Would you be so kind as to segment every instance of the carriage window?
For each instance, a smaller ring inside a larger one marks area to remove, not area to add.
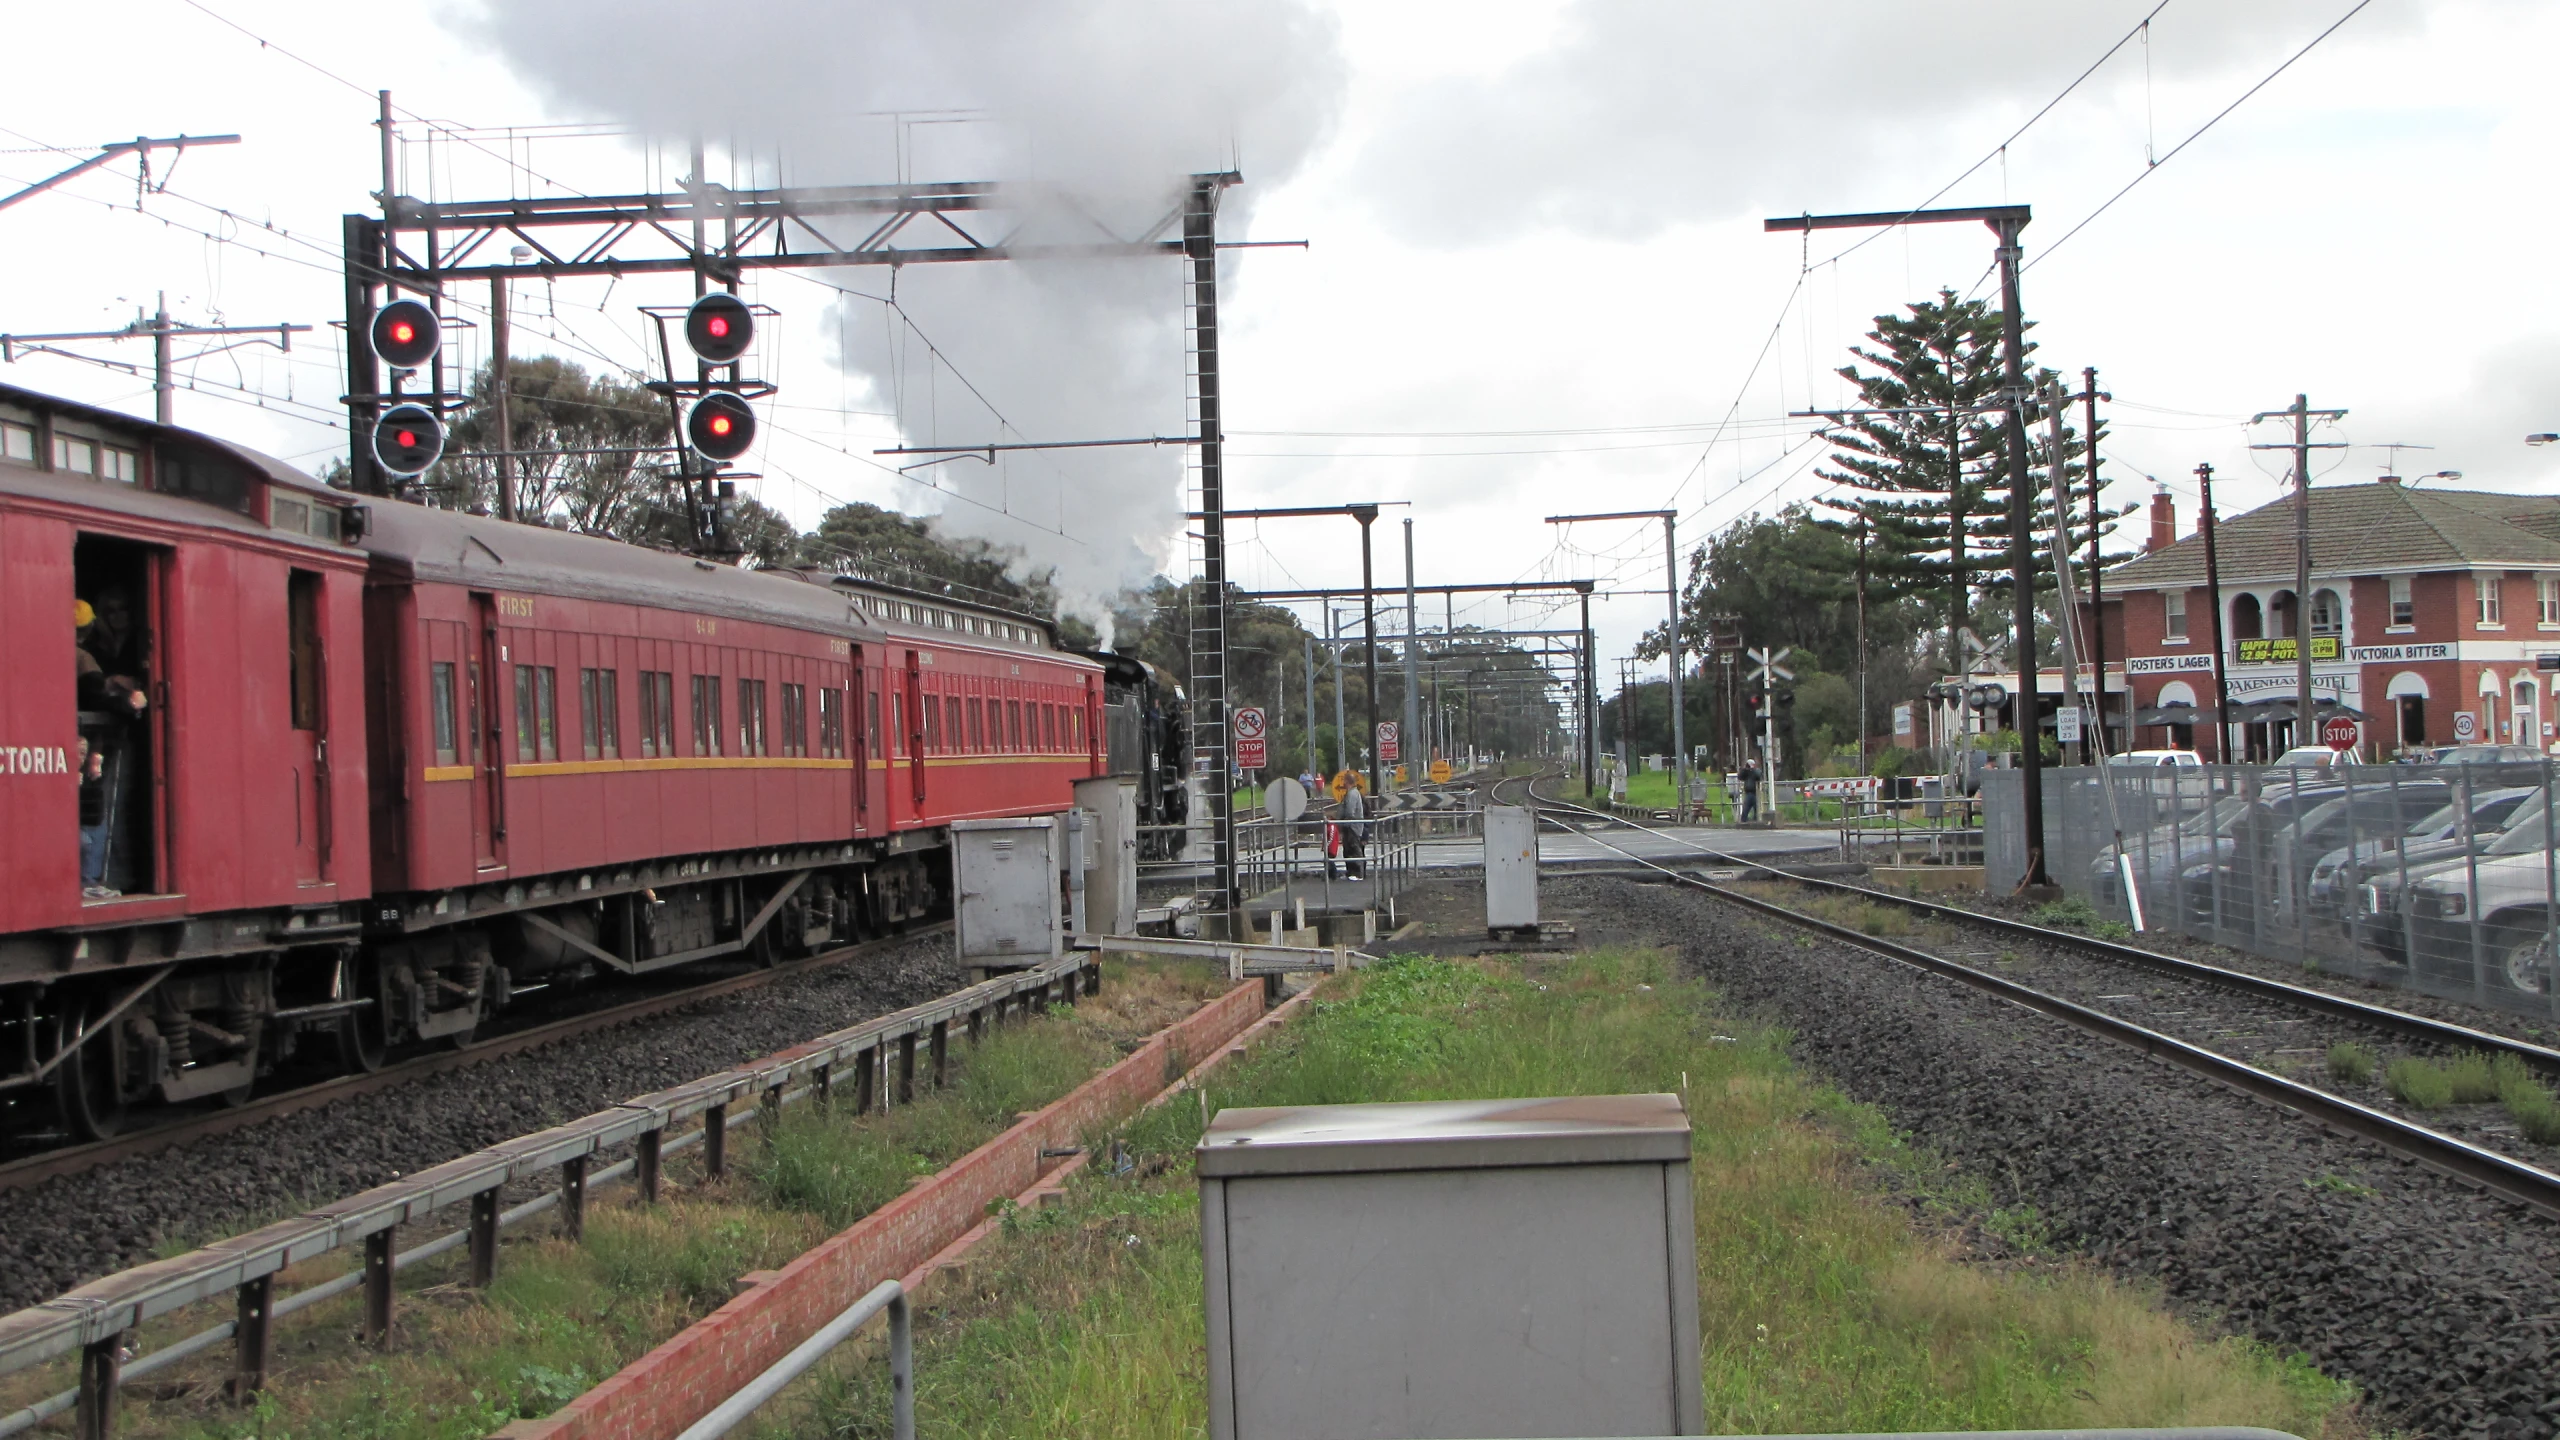
[[[102,478],[130,484],[138,483],[140,477],[139,454],[132,450],[109,446],[103,448],[99,473]]]
[[[548,762],[558,759],[556,668],[518,665],[515,669],[517,716],[517,757],[520,762]]]
[[[455,711],[455,668],[453,662],[436,662],[431,665],[431,728],[435,763],[441,766],[458,764],[457,727]]]
[[[968,745],[971,753],[984,753],[986,746],[983,701],[973,698],[968,701]]]
[[[835,688],[821,688],[819,692],[819,733],[820,751],[823,758],[841,758],[844,753],[844,690]]]
[[[941,753],[943,748],[942,725],[942,697],[930,694],[923,697],[923,714],[924,752],[930,754]]]
[[[288,613],[290,653],[291,721],[293,729],[317,732],[321,727],[321,650],[319,607],[321,578],[317,573],[295,570],[288,574]]]
[[[690,676],[690,690],[694,753],[701,756],[716,756],[721,754],[721,694],[719,676]]]
[[[585,668],[580,671],[580,695],[584,755],[588,760],[619,758],[617,672],[612,669]],[[644,686],[644,715],[646,708],[647,693]]]
[[[867,706],[866,753],[873,754],[880,753],[881,710],[879,694],[877,688],[868,688],[867,693]]]
[[[807,738],[806,686],[785,682],[781,687],[782,711],[781,718],[782,754],[787,757],[806,757],[808,753]]]
[[[767,690],[766,681],[742,679],[738,682],[741,747],[738,753],[743,756],[760,756],[768,754],[767,705]]]
[[[97,466],[97,445],[94,441],[56,434],[53,444],[53,462],[55,470],[81,474],[94,474]]]
[[[0,459],[33,465],[36,455],[36,431],[31,427],[13,424],[0,424]]]
[[[889,698],[890,741],[896,752],[902,754],[906,752],[905,730],[903,719],[903,698],[901,694],[893,690]]]
[[[647,759],[674,755],[672,673],[645,671],[639,672],[640,757]]]
[[[1025,750],[1023,704],[1019,701],[1007,701],[1006,706],[1006,749],[1017,753]]]

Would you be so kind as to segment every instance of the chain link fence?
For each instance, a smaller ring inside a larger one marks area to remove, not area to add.
[[[2482,764],[2290,767],[2117,765],[2044,771],[2046,862],[2050,879],[2114,924],[2131,926],[2138,901],[2145,929],[2186,934],[2321,971],[2560,1021],[2554,961],[2560,954],[2560,852],[2555,852],[2553,761]],[[1985,886],[1993,895],[2013,892],[2024,872],[2023,771],[1987,771],[1983,776]]]

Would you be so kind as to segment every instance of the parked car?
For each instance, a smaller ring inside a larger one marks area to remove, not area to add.
[[[2436,747],[2424,762],[2435,765],[2540,764],[2548,758],[2529,745],[2476,743]]]
[[[2273,829],[2286,823],[2296,811],[2345,794],[2344,786],[2325,783],[2316,785],[2269,784],[2255,794],[2231,793],[2206,797],[2200,810],[2173,826],[2148,827],[2139,839],[2127,836],[2133,869],[2148,912],[2158,913],[2175,903],[2196,923],[2237,923],[2246,882],[2235,857],[2260,853]],[[2119,908],[2123,903],[2121,874],[2114,845],[2103,847],[2091,862],[2091,888],[2100,903]]]
[[[2408,962],[2416,973],[2439,979],[2467,980],[2478,963],[2489,986],[2516,996],[2549,998],[2554,978],[2554,926],[2560,895],[2555,895],[2555,859],[2547,813],[2532,806],[2476,858],[2441,863],[2409,879],[2404,932],[2415,944]]]
[[[2360,837],[2380,833],[2397,836],[2413,823],[2445,807],[2454,794],[2447,781],[2414,778],[2398,784],[2351,784],[2346,791],[2272,827],[2262,854],[2263,862],[2252,883],[2257,892],[2268,896],[2269,916],[2293,924],[2298,907],[2307,907],[2309,890],[2319,859]]]
[[[2472,847],[2493,841],[2530,801],[2539,809],[2540,787],[2518,786],[2475,790],[2466,805],[2460,797],[2425,816],[2396,835],[2380,835],[2329,852],[2313,867],[2307,902],[2312,915],[2347,921],[2354,915],[2356,893],[2369,874],[2386,873],[2396,877],[2402,870],[2423,868],[2445,858],[2459,858]]]

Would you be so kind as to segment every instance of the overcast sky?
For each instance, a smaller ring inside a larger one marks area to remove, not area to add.
[[[337,222],[381,184],[371,91],[389,86],[404,116],[403,189],[443,197],[667,188],[700,133],[716,179],[809,183],[999,178],[1073,198],[1026,223],[1136,225],[1192,170],[1240,168],[1223,233],[1311,246],[1229,253],[1225,339],[1232,505],[1409,502],[1380,527],[1379,575],[1402,579],[1397,519],[1413,517],[1423,583],[1598,576],[1625,593],[1594,607],[1606,654],[1623,653],[1662,604],[1657,526],[1547,527],[1551,512],[1678,507],[1683,541],[1817,493],[1821,447],[1785,412],[1848,398],[1830,372],[1880,311],[1940,287],[1989,294],[1990,235],[1977,224],[1799,237],[1763,234],[1763,215],[1913,207],[1973,168],[1935,203],[2031,203],[2025,299],[2047,365],[2096,367],[2112,395],[2111,500],[2140,501],[2164,478],[2192,526],[2195,464],[2213,461],[2233,509],[2277,493],[2245,420],[2294,398],[2349,409],[2326,480],[2369,480],[2392,460],[2404,476],[2459,469],[2476,488],[2560,490],[2560,450],[2527,449],[2525,432],[2560,429],[2552,245],[2560,6],[2377,0],[2096,218],[2073,228],[2352,8],[2356,0],[2175,1],[2002,152],[1999,145],[2153,12],[2157,0],[2026,3],[1203,3],[800,0],[706,11],[661,0],[493,0],[420,12],[259,0],[130,0],[107,25],[94,7],[25,7],[11,18],[21,64],[0,104],[0,177],[24,183],[119,137],[240,132],[245,144],[190,152],[140,209],[130,160],[0,212],[0,329],[19,334],[120,326],[163,290],[182,321],[312,324],[288,356],[249,346],[191,364],[177,417],[316,469],[339,450]],[[1087,592],[1183,565],[1181,455],[1150,449],[936,466],[933,490],[871,460],[883,444],[1168,434],[1186,425],[1178,265],[1133,260],[1074,265],[912,267],[889,307],[880,272],[759,277],[753,295],[782,311],[760,365],[779,384],[755,488],[805,527],[838,500],[868,499],[1028,550]],[[516,351],[643,367],[644,304],[683,301],[686,281],[520,285]],[[1235,575],[1246,585],[1357,584],[1359,555],[1347,520],[1237,525]],[[39,354],[0,379],[149,413],[147,381]],[[1464,606],[1461,621],[1553,625],[1537,606]],[[147,366],[146,345],[73,347]]]

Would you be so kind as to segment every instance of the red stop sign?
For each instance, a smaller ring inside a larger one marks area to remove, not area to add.
[[[2331,749],[2343,752],[2354,748],[2358,738],[2358,726],[2354,720],[2344,715],[2335,715],[2322,722],[2320,733],[2322,742]]]

